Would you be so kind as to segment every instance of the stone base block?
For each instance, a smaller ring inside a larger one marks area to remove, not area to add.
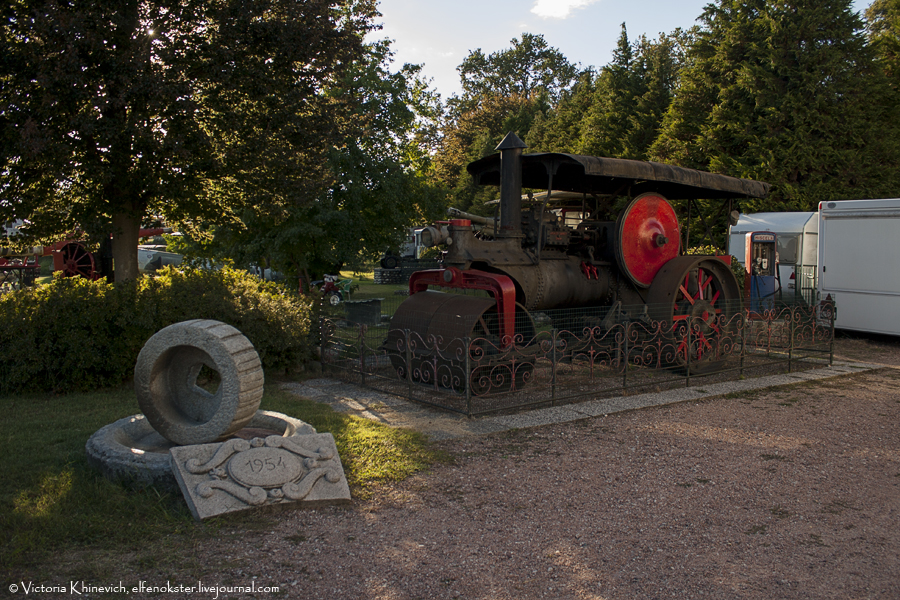
[[[233,439],[218,443],[174,447],[170,449],[172,469],[193,516],[199,520],[222,514],[256,507],[295,503],[304,506],[315,506],[350,502],[350,493],[333,437],[329,432],[287,438],[279,436],[258,437],[251,440]]]

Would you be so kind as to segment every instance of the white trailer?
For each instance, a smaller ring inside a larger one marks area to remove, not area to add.
[[[773,212],[761,213],[740,214],[736,224],[729,227],[729,244],[728,253],[732,255],[746,268],[745,243],[747,233],[766,231],[775,233],[779,265],[779,277],[782,287],[780,296],[776,294],[776,298],[789,301],[801,296],[808,304],[815,304],[817,252],[819,225],[817,212]]]
[[[835,328],[895,335],[900,335],[900,252],[897,247],[900,234],[900,199],[823,201],[819,204],[818,287],[820,300],[830,297],[837,307]]]

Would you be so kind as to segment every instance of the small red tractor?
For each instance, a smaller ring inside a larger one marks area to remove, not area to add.
[[[44,256],[51,256],[53,260],[53,271],[62,272],[65,277],[79,276],[92,280],[112,276],[112,258],[108,243],[101,243],[99,251],[93,252],[89,251],[85,241],[72,234],[65,239],[50,245],[32,247],[23,252],[13,252],[6,248],[0,247],[0,283],[9,278],[11,272],[16,272],[20,283],[26,285],[32,283],[40,268],[38,258]],[[145,228],[139,231],[139,237],[151,237],[173,232],[170,228]]]

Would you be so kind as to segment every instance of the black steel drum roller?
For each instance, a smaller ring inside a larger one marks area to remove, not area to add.
[[[385,347],[393,367],[401,378],[411,377],[414,382],[461,390],[465,389],[467,377],[471,377],[471,391],[476,394],[505,391],[515,388],[529,379],[533,370],[534,360],[523,350],[533,342],[535,335],[534,323],[528,312],[520,305],[516,305],[515,331],[513,339],[502,339],[499,332],[499,320],[496,301],[492,298],[441,292],[428,290],[415,294],[401,304],[393,316]]]

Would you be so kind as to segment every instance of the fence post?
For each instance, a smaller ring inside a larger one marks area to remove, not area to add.
[[[629,329],[633,326],[633,322],[629,322],[624,325],[623,340],[616,349],[620,351],[620,365],[622,366],[623,374],[623,395],[627,390],[627,375],[629,363],[629,355],[630,353],[628,344],[628,340],[630,333]],[[624,352],[621,347],[624,343]]]
[[[326,351],[328,341],[326,331],[326,322],[324,317],[320,316],[319,319],[319,329],[320,355],[319,357],[322,364],[325,365],[327,352]]]
[[[794,338],[796,329],[796,325],[795,321],[797,317],[796,305],[792,305],[790,312],[790,324],[789,333],[790,337],[789,348],[789,356],[788,361],[789,373],[792,373],[792,363],[794,344]]]
[[[830,345],[829,362],[829,366],[833,366],[834,353],[835,331],[836,312],[837,308],[836,306],[836,302],[832,301],[830,313],[831,313],[830,324],[831,336]]]
[[[550,381],[551,393],[551,405],[555,405],[556,393],[557,361],[557,349],[558,329],[554,327],[551,330],[551,342],[552,346],[551,351],[551,377]]]
[[[686,387],[690,387],[691,361],[692,336],[691,335],[693,325],[689,317],[687,320],[687,340],[685,351],[686,349]]]
[[[408,387],[408,397],[411,401],[413,399],[412,384],[412,376],[413,378],[412,367],[410,341],[410,329],[404,329],[405,353],[407,387]]]
[[[467,335],[464,339],[465,347],[465,366],[464,373],[467,417],[472,418],[472,404],[471,381],[471,366],[470,349],[471,339]]]
[[[365,352],[365,341],[366,325],[359,322],[358,327],[358,349],[360,365],[361,384],[364,388],[366,385],[366,375]]]

